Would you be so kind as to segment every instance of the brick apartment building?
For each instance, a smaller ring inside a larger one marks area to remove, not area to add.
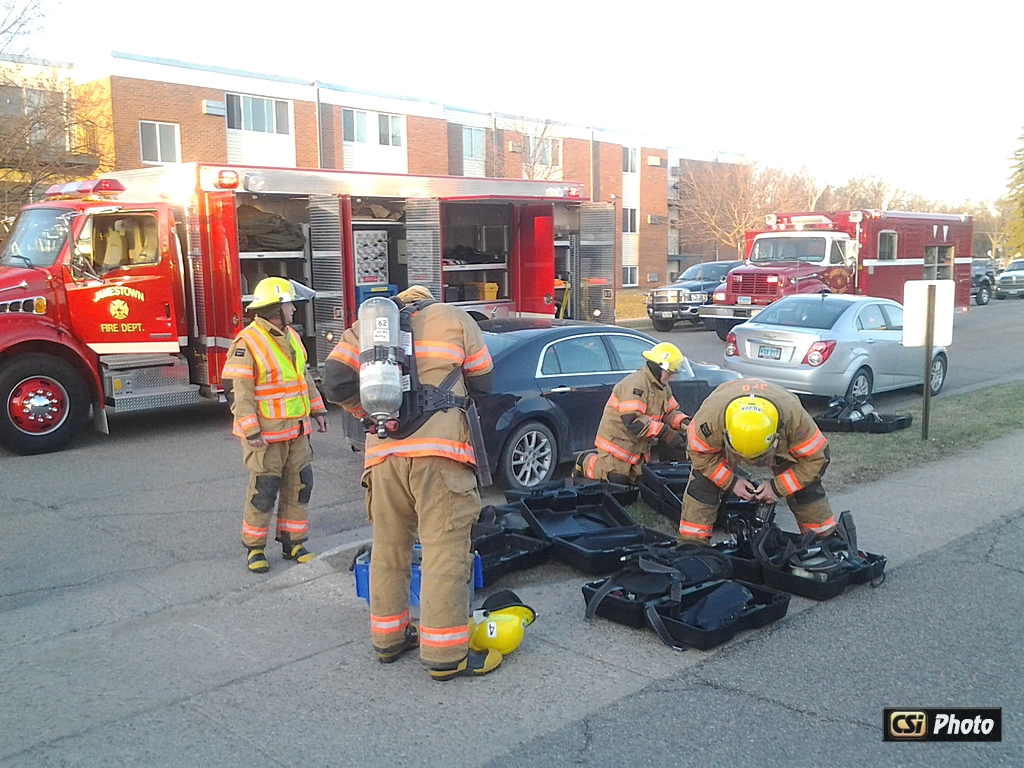
[[[175,162],[238,164],[416,174],[546,179],[579,182],[590,200],[613,203],[621,225],[616,237],[616,265],[621,276],[617,295],[641,294],[676,275],[691,255],[679,252],[678,222],[669,219],[670,156],[678,166],[680,153],[648,137],[505,115],[456,109],[425,100],[351,90],[332,84],[113,52],[101,73],[75,72],[80,94],[87,94],[94,123],[110,127],[94,139],[104,160],[102,170],[122,170]]]

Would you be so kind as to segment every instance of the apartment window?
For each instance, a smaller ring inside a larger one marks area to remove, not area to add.
[[[398,147],[402,145],[401,136],[401,118],[397,115],[379,114],[379,141],[380,145]]]
[[[623,173],[636,173],[637,150],[634,148],[623,147]]]
[[[637,233],[637,216],[638,210],[635,208],[622,208],[622,221],[623,225],[622,229],[623,233]]]
[[[179,144],[179,125],[172,123],[168,123],[148,121],[139,121],[141,158],[144,163],[175,163],[180,161]]]
[[[638,286],[638,267],[623,265],[622,270],[622,283],[623,287],[634,287]]]
[[[229,129],[266,133],[290,134],[290,126],[288,102],[284,101],[226,93],[227,125]]]
[[[556,167],[560,166],[560,146],[559,139],[548,137],[540,138],[524,135],[524,149],[527,160],[534,166],[541,166]]]
[[[357,142],[364,143],[367,141],[366,136],[366,112],[357,110],[343,109],[342,113],[343,131],[343,140],[347,142]]]
[[[7,85],[0,87],[0,119],[7,121],[17,121],[18,128],[10,128],[11,136],[23,135],[29,145],[35,147],[43,147],[58,151],[66,149],[67,143],[66,111],[64,107],[64,94],[59,91],[53,91]]]
[[[897,233],[893,231],[884,231],[879,233],[878,238],[878,260],[895,260],[897,251]]]
[[[484,130],[480,128],[463,127],[463,156],[465,159],[484,160]]]

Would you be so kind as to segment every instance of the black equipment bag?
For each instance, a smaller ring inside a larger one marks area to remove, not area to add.
[[[793,594],[816,600],[827,600],[843,592],[849,585],[868,582],[875,588],[884,582],[886,557],[861,551],[857,545],[856,532],[850,511],[845,511],[841,514],[834,534],[822,540],[811,531],[802,534],[783,531],[773,523],[757,531],[753,539],[753,553],[761,567],[766,585]]]
[[[761,627],[780,619],[787,614],[790,596],[772,589],[739,581],[720,581],[706,583],[683,593],[678,600],[668,599],[653,602],[645,608],[644,615],[648,626],[657,633],[664,643],[677,650],[684,650],[686,646],[706,650],[728,641],[739,631]]]
[[[596,614],[622,624],[636,628],[644,627],[644,610],[652,603],[665,598],[679,599],[685,591],[706,583],[726,579],[732,574],[731,564],[724,556],[707,548],[692,544],[683,543],[665,547],[649,547],[644,551],[631,556],[622,570],[606,579],[585,584],[582,589],[587,606],[585,616],[589,619]]]

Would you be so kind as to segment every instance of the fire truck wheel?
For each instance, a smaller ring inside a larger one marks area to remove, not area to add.
[[[4,408],[0,416],[0,443],[14,452],[24,455],[38,454],[57,450],[68,444],[86,421],[90,404],[87,388],[81,376],[72,365],[58,358],[43,354],[32,354],[13,358],[0,369],[0,402]]]
[[[871,396],[873,385],[873,376],[871,370],[865,367],[858,369],[851,381],[846,392],[846,398],[848,401],[854,398],[861,399],[865,399]]]
[[[672,330],[675,321],[673,319],[653,318],[652,320],[654,329],[659,332],[666,332]]]
[[[554,435],[547,426],[538,421],[527,421],[515,429],[506,441],[499,464],[499,481],[506,487],[512,489],[530,488],[550,480],[554,473],[557,465],[557,445]]]

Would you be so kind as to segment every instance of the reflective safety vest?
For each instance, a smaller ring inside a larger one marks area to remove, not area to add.
[[[296,360],[294,365],[270,334],[256,324],[250,324],[241,334],[256,363],[257,370],[254,387],[254,394],[261,416],[268,419],[302,418],[310,415],[310,399],[305,377],[307,358],[305,349],[295,332],[288,326],[285,330]]]

